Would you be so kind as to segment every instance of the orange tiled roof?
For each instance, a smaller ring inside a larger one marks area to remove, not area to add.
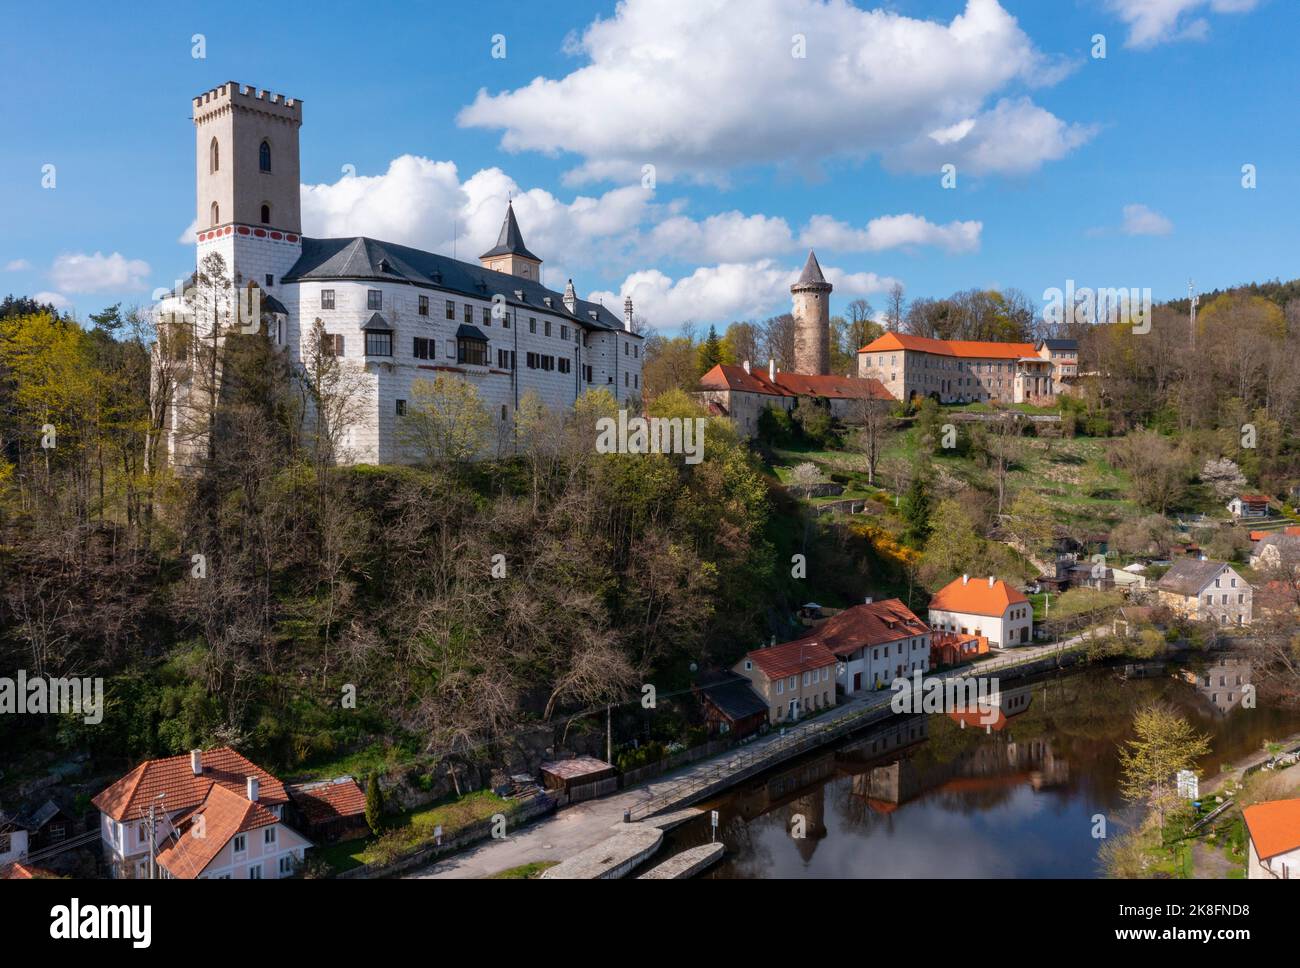
[[[343,818],[364,815],[366,807],[366,796],[355,780],[349,778],[343,781],[289,787],[290,795],[296,807],[302,812],[308,823],[315,824],[325,823]]]
[[[827,647],[837,656],[844,656],[863,646],[870,646],[930,633],[930,628],[897,598],[866,604],[855,605],[833,616],[818,626],[809,636]]]
[[[53,873],[42,868],[24,864],[18,861],[14,861],[0,867],[0,880],[42,879],[58,877]]]
[[[858,351],[864,353],[895,351],[913,351],[953,357],[983,359],[1025,359],[1033,357],[1044,363],[1050,362],[1037,356],[1037,351],[1033,343],[1017,343],[982,341],[943,340],[898,333],[886,333]]]
[[[1253,494],[1242,494],[1238,496],[1242,502],[1256,504],[1261,503],[1268,504],[1270,499],[1265,495]]]
[[[834,664],[836,660],[835,655],[824,645],[817,641],[796,640],[769,648],[752,651],[746,655],[768,678],[773,680]]]
[[[995,580],[991,588],[987,579],[972,577],[966,582],[963,577],[955,579],[936,594],[930,604],[930,609],[995,617],[1001,617],[1009,605],[1015,603],[1027,603],[1028,598],[1001,579]]]
[[[175,877],[185,879],[196,879],[235,835],[280,822],[275,815],[259,803],[255,803],[220,784],[212,783],[204,802],[177,821],[178,832],[157,854],[157,862]],[[200,815],[204,818],[202,826],[196,825],[195,821]]]
[[[1243,815],[1258,857],[1263,860],[1300,848],[1300,799],[1287,799],[1254,804],[1243,808]]]
[[[726,389],[780,396],[789,396],[794,395],[769,381],[766,371],[754,369],[747,373],[742,366],[719,363],[709,370],[699,379],[699,388],[704,389],[722,390]]]
[[[272,805],[288,803],[286,791],[280,781],[229,747],[201,752],[202,775],[193,774],[189,754],[146,761],[93,798],[92,803],[101,811],[117,821],[136,819],[146,815],[152,802],[168,812],[194,807],[205,801],[210,789],[215,783],[244,797],[247,776],[259,777],[259,802]]]
[[[703,390],[724,390],[741,391],[776,396],[812,396],[836,399],[870,399],[893,400],[893,397],[878,379],[830,375],[811,375],[777,371],[775,382],[770,379],[767,370],[754,368],[747,373],[742,365],[717,364],[700,378],[698,386]]]

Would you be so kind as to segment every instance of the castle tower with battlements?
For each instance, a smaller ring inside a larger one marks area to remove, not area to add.
[[[220,252],[237,287],[253,282],[268,292],[276,292],[282,276],[296,263],[302,252],[300,196],[299,133],[302,120],[302,101],[231,82],[194,97],[192,105],[196,139],[197,258],[200,264],[211,251]]]
[[[176,469],[197,469],[215,445],[208,438],[212,408],[222,382],[222,351],[227,337],[268,339],[299,379],[309,361],[334,356],[353,397],[332,458],[341,463],[384,463],[427,459],[410,447],[403,432],[409,406],[417,406],[423,380],[456,379],[472,385],[491,422],[481,456],[508,452],[515,444],[519,402],[530,393],[558,412],[594,389],[607,392],[623,407],[640,406],[643,337],[630,327],[631,305],[625,303],[623,320],[599,303],[579,298],[571,283],[561,293],[541,285],[541,258],[527,248],[512,205],[508,204],[497,244],[475,263],[370,237],[302,237],[299,150],[302,102],[228,81],[191,99],[196,141],[197,272],[188,289],[202,306],[206,289],[224,289],[212,312],[187,313],[183,298],[159,307],[173,319],[166,368],[155,346],[155,377],[174,368],[168,439],[168,456]],[[219,254],[235,293],[205,270],[213,254]]]

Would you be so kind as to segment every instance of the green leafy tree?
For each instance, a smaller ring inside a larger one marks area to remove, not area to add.
[[[482,453],[489,441],[492,424],[491,415],[484,406],[476,388],[466,380],[440,375],[431,381],[419,377],[413,382],[406,415],[399,417],[398,439],[427,464],[464,464]]]
[[[1193,768],[1198,760],[1211,752],[1209,735],[1197,733],[1190,723],[1169,706],[1155,703],[1138,710],[1134,719],[1135,738],[1127,741],[1119,751],[1122,795],[1131,802],[1145,804],[1156,812],[1163,833],[1166,814],[1178,805],[1176,776],[1179,771]]]

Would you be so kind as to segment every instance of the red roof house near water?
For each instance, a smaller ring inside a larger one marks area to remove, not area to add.
[[[796,720],[808,712],[834,705],[836,701],[836,655],[818,640],[801,639],[747,653],[732,670],[748,679],[754,692],[767,703],[769,722],[774,724]]]
[[[1247,879],[1300,879],[1300,798],[1261,802],[1245,807],[1242,812],[1250,836]]]

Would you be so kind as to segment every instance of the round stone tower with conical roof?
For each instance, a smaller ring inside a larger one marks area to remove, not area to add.
[[[791,286],[795,327],[794,338],[794,369],[796,373],[808,375],[825,375],[830,373],[830,330],[829,297],[833,287],[824,277],[814,253],[811,249],[798,281]]]

